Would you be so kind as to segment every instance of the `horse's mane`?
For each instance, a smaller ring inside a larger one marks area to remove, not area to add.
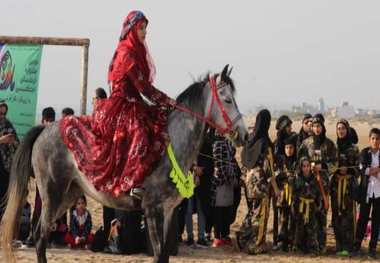
[[[204,77],[200,77],[199,79],[195,81],[177,97],[177,102],[183,104],[185,104],[190,107],[195,106],[199,101],[202,95],[204,86],[206,85],[209,80],[210,73],[207,73]],[[235,91],[235,86],[233,80],[228,76],[223,76],[222,81],[226,83],[230,86],[233,93],[234,95]]]

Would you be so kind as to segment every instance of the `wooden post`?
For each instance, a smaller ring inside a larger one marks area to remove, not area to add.
[[[9,44],[29,44],[50,45],[54,45],[75,46],[83,46],[91,44],[89,39],[75,38],[66,38],[44,37],[35,37],[15,36],[0,36],[0,43]]]
[[[7,44],[24,44],[47,45],[52,45],[75,46],[82,46],[81,71],[81,81],[80,104],[80,114],[86,114],[87,98],[87,90],[88,68],[88,56],[89,50],[90,40],[86,38],[64,38],[42,37],[36,37],[14,36],[0,36],[0,43]]]
[[[82,68],[81,73],[81,88],[80,107],[80,111],[81,115],[85,115],[86,114],[87,102],[87,89],[88,69],[88,59],[89,47],[90,46],[86,45],[82,47],[82,53],[81,64]]]

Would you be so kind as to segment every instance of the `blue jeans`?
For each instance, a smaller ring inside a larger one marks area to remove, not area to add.
[[[185,220],[186,224],[186,228],[187,236],[188,239],[192,239],[194,238],[193,233],[193,222],[192,218],[193,206],[193,202],[195,199],[195,204],[197,209],[198,223],[198,240],[202,240],[205,239],[205,216],[202,210],[200,198],[196,195],[193,195],[188,201],[187,211]]]

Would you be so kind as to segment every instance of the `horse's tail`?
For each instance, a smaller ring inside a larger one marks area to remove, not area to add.
[[[4,262],[14,262],[14,257],[12,251],[12,242],[15,237],[15,233],[18,227],[22,209],[28,193],[28,184],[30,176],[34,175],[31,160],[33,146],[36,140],[45,127],[41,125],[33,128],[27,133],[14,154],[10,175],[10,181],[7,196],[4,202],[6,202],[6,209],[3,216],[1,224],[1,243],[3,252]]]

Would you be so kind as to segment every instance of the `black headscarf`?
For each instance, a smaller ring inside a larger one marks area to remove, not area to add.
[[[312,179],[311,172],[312,174],[311,170],[309,175],[307,178],[303,173],[302,166],[304,161],[309,161],[310,164],[310,159],[306,156],[302,156],[304,157],[301,157],[298,163],[298,175],[302,177],[308,182]]]
[[[337,123],[337,127],[339,124],[343,124],[346,127],[347,133],[345,137],[343,138],[339,138],[337,135],[337,144],[339,152],[343,152],[353,145],[358,143],[358,137],[355,129],[350,126],[349,122],[345,119],[340,119]]]
[[[286,115],[283,115],[279,117],[276,123],[276,127],[275,125],[276,130],[284,130],[288,125],[292,124],[292,122],[290,118]]]
[[[255,127],[253,132],[249,140],[244,147],[241,156],[242,161],[243,165],[250,169],[254,167],[260,156],[265,150],[266,152],[267,147],[274,147],[270,139],[268,132],[271,122],[271,116],[270,112],[266,109],[259,111],[256,117]]]
[[[292,162],[296,160],[297,158],[296,150],[297,145],[297,141],[298,137],[297,134],[293,134],[289,136],[284,140],[284,149],[286,145],[293,145],[294,147],[294,152],[293,156],[290,157],[286,156],[285,151],[285,149],[284,152],[285,159]]]
[[[298,134],[299,138],[298,139],[301,144],[303,141],[304,140],[310,136],[309,134],[304,131],[303,126],[304,122],[308,119],[311,119],[312,117],[312,115],[308,113],[305,113],[302,122],[302,126],[300,130],[299,135]]]
[[[268,139],[266,140],[270,141],[270,138],[268,133],[271,122],[271,116],[270,112],[266,109],[262,109],[257,115],[256,118],[255,127],[252,136],[252,138],[249,143],[251,145],[255,144],[257,141],[263,138]]]
[[[320,135],[313,135],[314,141],[316,148],[317,149],[321,148],[320,147],[324,142],[326,138],[326,129],[324,123],[324,119],[322,115],[320,114],[318,114],[314,116],[312,121],[313,123],[313,125],[317,123],[319,123],[322,127],[322,131]]]
[[[276,154],[284,155],[284,145],[285,147],[284,140],[287,138],[292,135],[286,132],[286,127],[287,127],[292,124],[292,122],[290,118],[286,115],[282,115],[277,121],[275,127],[277,131],[277,136],[275,148]]]

